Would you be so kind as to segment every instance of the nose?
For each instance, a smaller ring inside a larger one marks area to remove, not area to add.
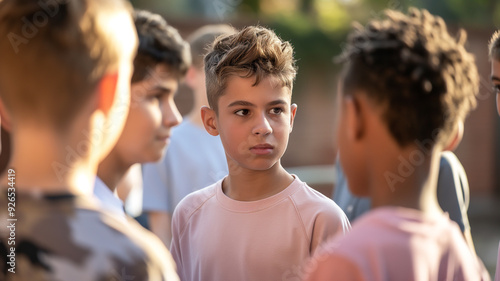
[[[256,123],[252,131],[253,134],[258,135],[267,135],[271,134],[273,130],[272,129],[271,125],[266,115],[265,114],[261,114],[260,117],[257,118]]]
[[[182,120],[182,117],[174,101],[173,100],[168,103],[168,105],[163,108],[162,113],[162,117],[163,125],[167,127],[172,127],[176,126],[180,124]]]

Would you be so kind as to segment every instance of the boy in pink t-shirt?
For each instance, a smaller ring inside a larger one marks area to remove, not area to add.
[[[210,107],[203,107],[201,113],[205,129],[213,136],[219,135],[225,151],[229,170],[228,176],[212,185],[189,195],[180,202],[173,214],[171,251],[176,262],[181,280],[190,281],[249,280],[272,281],[293,279],[305,260],[313,254],[318,245],[334,234],[344,234],[351,226],[342,210],[330,199],[309,187],[296,176],[289,174],[281,165],[280,160],[286,149],[297,108],[296,104],[291,103],[292,86],[296,73],[291,44],[283,41],[271,30],[256,26],[245,28],[237,33],[217,38],[205,59],[205,69],[208,100]]]
[[[358,196],[369,196],[372,201],[372,210],[355,222],[351,232],[344,237],[337,237],[325,244],[309,262],[306,280],[396,280],[415,281],[444,280],[490,280],[489,275],[475,253],[467,244],[458,226],[439,207],[436,194],[438,170],[441,151],[454,148],[460,142],[463,130],[463,122],[467,113],[475,107],[478,88],[478,75],[473,56],[464,49],[465,35],[461,33],[457,40],[449,35],[444,21],[424,10],[411,9],[408,16],[396,11],[387,11],[385,19],[371,21],[366,27],[358,25],[348,38],[348,42],[340,59],[345,65],[339,84],[337,137],[341,161],[352,193]]]
[[[500,31],[496,31],[492,36],[490,40],[489,47],[489,57],[491,64],[491,78],[496,96],[497,108],[498,113],[500,116],[500,99],[499,95],[500,91]],[[500,244],[499,246],[499,251],[497,261],[496,273],[495,277],[495,281],[500,281]]]

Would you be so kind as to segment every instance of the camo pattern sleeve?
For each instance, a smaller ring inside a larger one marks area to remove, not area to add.
[[[0,280],[11,281],[23,280],[36,281],[61,280],[76,281],[124,281],[159,280],[178,281],[174,263],[170,254],[156,236],[144,229],[132,219],[125,223],[114,215],[99,211],[98,206],[92,199],[66,194],[48,196],[32,194],[16,194],[14,206],[8,199],[5,189],[0,195]]]

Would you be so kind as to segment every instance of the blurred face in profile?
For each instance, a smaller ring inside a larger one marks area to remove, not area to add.
[[[493,84],[493,88],[496,95],[496,99],[497,111],[500,116],[500,96],[499,98],[500,90],[500,61],[492,58],[491,63],[491,79]]]
[[[158,64],[149,74],[144,80],[131,84],[131,97],[130,108],[123,132],[115,148],[121,156],[123,161],[129,164],[160,161],[170,140],[171,129],[183,120],[178,110],[174,101],[174,96],[177,91],[178,85],[178,77],[173,74],[165,64]]]

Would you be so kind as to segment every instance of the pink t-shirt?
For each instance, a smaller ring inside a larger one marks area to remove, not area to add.
[[[307,281],[331,280],[402,281],[458,281],[491,280],[481,261],[469,248],[457,224],[450,220],[447,214],[433,218],[424,217],[421,212],[411,209],[392,207],[383,207],[371,211],[356,221],[353,225],[352,231],[344,237],[336,237],[323,245],[309,262]]]
[[[348,220],[342,210],[330,199],[309,187],[295,176],[295,180],[282,192],[262,200],[247,202],[233,200],[225,195],[222,190],[221,181],[189,195],[179,203],[173,214],[172,229],[173,235],[171,251],[176,262],[181,280],[188,281],[236,281],[255,280],[264,281],[289,280],[300,271],[305,260],[310,257],[319,244],[334,234],[344,234],[351,228]]]

